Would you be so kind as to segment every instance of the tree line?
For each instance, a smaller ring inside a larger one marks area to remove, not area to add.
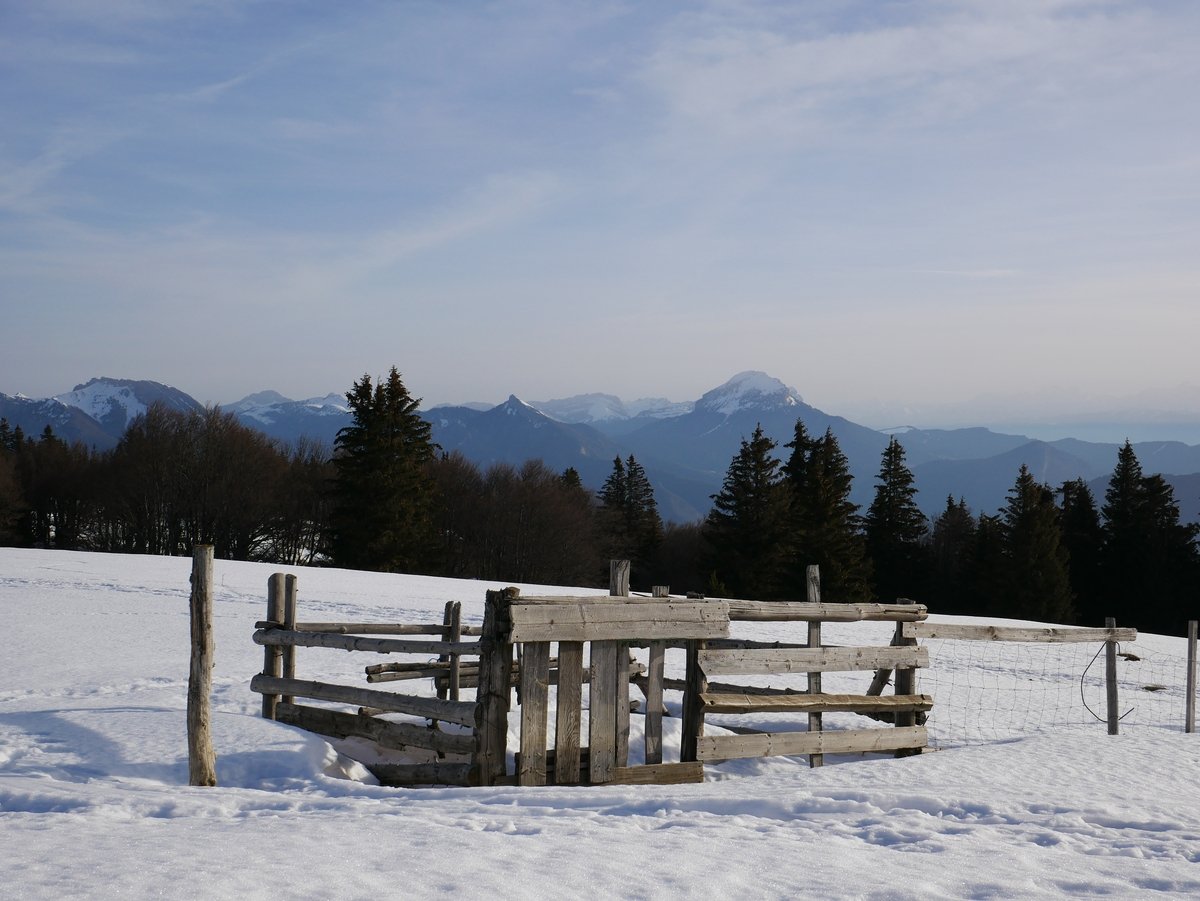
[[[608,559],[631,559],[635,588],[663,584],[713,595],[775,599],[803,598],[807,565],[821,566],[823,594],[828,601],[917,599],[942,612],[1100,625],[1106,615],[1143,629],[1179,633],[1200,582],[1197,526],[1181,522],[1172,489],[1159,475],[1145,476],[1129,442],[1122,447],[1101,506],[1082,479],[1051,488],[1022,467],[1001,511],[977,515],[953,496],[932,520],[921,513],[902,445],[894,437],[883,452],[873,501],[864,512],[850,500],[852,476],[832,430],[813,437],[799,420],[782,456],[760,428],[740,444],[705,520],[688,524],[662,524],[648,474],[635,457],[618,458],[599,492],[589,492],[573,469],[556,473],[540,461],[481,467],[457,453],[441,453],[396,368],[377,381],[364,374],[346,395],[353,419],[330,448],[308,441],[283,446],[215,408],[183,413],[155,405],[133,420],[115,449],[102,452],[60,441],[49,428],[34,439],[0,419],[0,543],[129,553],[188,554],[195,543],[213,544],[217,557],[506,581],[585,586],[606,584]]]

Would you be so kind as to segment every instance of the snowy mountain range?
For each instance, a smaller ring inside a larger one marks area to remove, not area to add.
[[[693,402],[677,403],[659,397],[627,402],[614,395],[593,394],[529,403],[512,396],[500,405],[439,406],[424,412],[435,440],[445,451],[459,451],[480,466],[540,459],[556,471],[574,467],[589,487],[598,488],[611,471],[613,457],[635,455],[650,475],[664,518],[686,522],[704,516],[741,441],[759,425],[777,445],[776,455],[784,458],[798,418],[815,437],[831,428],[848,459],[854,479],[853,501],[865,506],[871,501],[882,452],[893,434],[903,443],[919,489],[918,502],[932,516],[944,507],[947,496],[963,497],[976,513],[1000,509],[1022,463],[1041,481],[1054,485],[1079,477],[1089,480],[1099,501],[1116,460],[1117,445],[1066,439],[1046,443],[982,428],[874,430],[806,404],[799,392],[763,372],[741,372]],[[180,410],[200,410],[203,406],[182,391],[156,382],[97,378],[55,397],[41,400],[0,394],[0,417],[36,437],[48,424],[59,437],[105,449],[116,445],[130,421],[156,401]],[[244,424],[288,444],[304,436],[331,446],[339,429],[352,421],[344,394],[296,400],[265,390],[223,407]],[[1146,473],[1161,472],[1174,487],[1185,520],[1200,521],[1200,447],[1176,442],[1143,442],[1133,445]]]

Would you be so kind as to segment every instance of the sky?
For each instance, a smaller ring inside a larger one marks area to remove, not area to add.
[[[159,380],[215,404],[268,388],[296,398],[346,391],[356,378],[398,367],[412,393],[428,403],[547,399],[589,392],[691,401],[743,369],[763,370],[797,388],[808,403],[874,426],[1200,418],[1200,376],[1195,369],[1200,273],[1200,3],[1147,0],[890,0],[782,2],[274,2],[270,0],[0,0],[0,391],[43,398],[97,376]]]

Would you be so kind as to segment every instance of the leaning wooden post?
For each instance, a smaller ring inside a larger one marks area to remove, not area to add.
[[[281,629],[284,622],[284,602],[286,581],[283,573],[275,573],[269,577],[268,586],[266,621],[277,625]],[[264,645],[263,676],[278,678],[283,674],[283,647],[276,645]],[[269,719],[276,719],[276,710],[281,696],[273,694],[264,694],[262,700],[262,717]]]
[[[1187,685],[1185,723],[1185,733],[1195,733],[1197,674],[1197,620],[1191,620],[1188,624],[1187,669],[1186,681]]]
[[[806,599],[808,603],[817,604],[821,602],[819,565],[807,565],[806,570]],[[813,649],[821,647],[821,620],[809,620],[808,625],[808,648]],[[810,695],[822,694],[822,678],[820,672],[809,672],[807,676],[807,690]],[[819,732],[823,730],[823,718],[820,712],[808,714],[808,731]],[[823,766],[823,754],[809,754],[809,763],[812,768]]]
[[[1118,692],[1117,679],[1117,660],[1116,641],[1110,637],[1106,642],[1106,690],[1108,735],[1115,735],[1119,734]],[[1105,623],[1106,628],[1111,630],[1116,628],[1116,620],[1112,617],[1107,617]]]
[[[212,744],[210,703],[214,657],[214,645],[212,621],[213,546],[199,545],[194,548],[190,598],[191,654],[187,702],[188,755],[189,759],[189,784],[195,786],[213,786],[217,785],[215,752]]]
[[[507,744],[508,716],[511,698],[512,657],[510,606],[519,593],[517,588],[508,588],[502,591],[487,591],[483,624],[480,640],[480,663],[475,714],[475,745],[469,779],[471,785],[488,786],[497,784],[507,776]]]

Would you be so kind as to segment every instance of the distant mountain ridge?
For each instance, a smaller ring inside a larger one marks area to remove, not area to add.
[[[1003,505],[1021,464],[1029,466],[1036,479],[1056,486],[1074,477],[1088,479],[1102,504],[1104,485],[1115,464],[1118,445],[1067,439],[1045,442],[983,428],[874,430],[806,404],[799,392],[765,373],[747,370],[689,403],[650,397],[628,403],[613,395],[596,393],[529,404],[512,395],[500,405],[439,406],[421,413],[431,424],[432,437],[444,451],[457,450],[480,466],[540,459],[558,472],[573,466],[589,487],[597,490],[611,471],[613,457],[634,454],[647,470],[665,519],[690,521],[705,515],[741,442],[758,426],[777,443],[776,455],[785,460],[798,418],[813,437],[831,428],[848,459],[854,480],[852,499],[865,508],[872,498],[882,452],[893,434],[903,444],[918,487],[918,504],[931,516],[943,509],[948,496],[963,497],[975,512],[994,512]],[[48,424],[59,437],[104,449],[115,446],[131,420],[157,401],[179,410],[203,410],[201,404],[183,392],[158,382],[97,378],[53,398],[40,400],[0,394],[0,415],[35,438]],[[288,444],[305,437],[332,446],[338,431],[352,420],[344,394],[295,401],[273,391],[259,391],[223,407],[245,425]],[[1146,473],[1160,473],[1178,489],[1176,496],[1185,518],[1200,522],[1200,446],[1179,442],[1159,441],[1133,444]]]

